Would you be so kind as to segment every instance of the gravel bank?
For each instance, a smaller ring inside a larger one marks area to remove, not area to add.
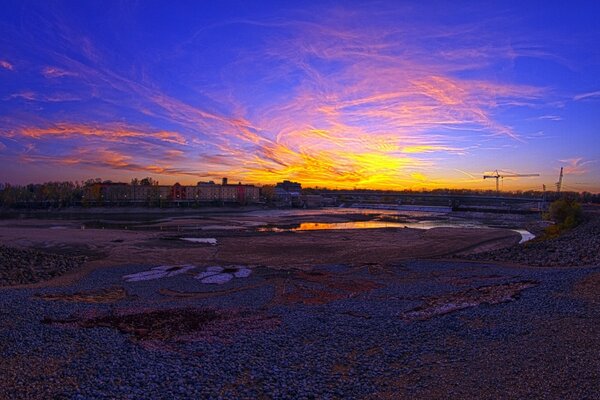
[[[600,387],[600,310],[575,290],[599,269],[516,268],[472,263],[422,261],[389,266],[367,265],[358,268],[332,264],[307,271],[255,268],[248,278],[232,280],[221,286],[205,285],[185,274],[150,281],[127,282],[122,276],[147,270],[149,266],[129,266],[98,270],[71,287],[36,289],[9,289],[0,291],[0,398],[21,399],[319,399],[498,399],[542,398],[547,399],[599,399]],[[190,313],[200,322],[190,324]]]
[[[473,260],[511,262],[525,265],[561,267],[583,266],[600,265],[600,214],[590,214],[587,220],[574,229],[563,234],[556,238],[537,241],[532,241],[498,250],[463,256],[459,258]]]
[[[74,257],[45,253],[34,250],[13,248],[14,247],[0,246],[0,286],[4,286],[34,283],[50,279],[63,274],[78,267],[86,261],[86,257]]]

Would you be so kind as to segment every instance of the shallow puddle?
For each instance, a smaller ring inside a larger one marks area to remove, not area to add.
[[[213,238],[181,238],[181,240],[188,241],[188,242],[204,244],[216,245],[217,243],[217,239]]]
[[[480,223],[461,221],[443,221],[429,220],[414,222],[395,222],[373,220],[369,221],[334,222],[332,223],[310,222],[302,222],[296,226],[290,227],[264,226],[257,229],[260,232],[291,232],[304,231],[327,230],[364,229],[399,228],[426,229],[441,228],[470,228],[489,229],[493,228]],[[519,243],[523,243],[536,237],[527,230],[519,229],[509,229],[520,234],[521,238]]]

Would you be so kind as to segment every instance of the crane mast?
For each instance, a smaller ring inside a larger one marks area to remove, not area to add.
[[[558,183],[557,181],[556,185],[557,193],[560,194],[562,185],[563,177],[563,167],[561,167],[559,177]]]

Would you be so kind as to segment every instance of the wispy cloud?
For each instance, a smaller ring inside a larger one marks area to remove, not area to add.
[[[592,92],[582,93],[577,95],[572,98],[577,101],[586,99],[600,97],[600,91],[594,91]]]
[[[47,78],[61,78],[67,76],[76,76],[77,74],[73,72],[71,72],[55,67],[54,67],[47,66],[42,69],[42,75]]]
[[[476,175],[472,173],[463,170],[457,169],[453,169],[456,171],[468,177],[471,181],[475,180],[476,181],[480,181],[481,179],[481,175]]]
[[[577,158],[573,158],[558,160],[562,163],[568,164],[564,168],[564,174],[569,175],[584,175],[590,171],[589,167],[598,160],[587,160],[578,156]]]
[[[0,60],[0,67],[10,71],[14,70],[14,65],[9,62],[5,60]]]
[[[198,171],[190,170],[174,167],[170,164],[159,164],[150,162],[142,163],[136,162],[132,156],[105,148],[90,149],[86,148],[79,148],[68,154],[57,156],[27,153],[20,155],[20,160],[30,163],[35,163],[52,164],[66,166],[71,166],[92,167],[98,169],[121,170],[151,174],[174,176],[203,176]]]
[[[184,145],[187,143],[185,138],[179,133],[166,131],[150,132],[123,124],[96,125],[63,123],[57,123],[47,127],[31,127],[25,128],[13,133],[13,135],[20,135],[27,138],[38,139],[46,137],[51,137],[54,139],[64,139],[76,137],[95,137],[107,141],[115,142],[126,141],[134,143],[144,139],[149,139],[169,143]]]
[[[37,94],[32,91],[24,91],[16,93],[10,95],[5,98],[6,100],[13,99],[22,99],[30,101],[34,101],[38,98]]]
[[[402,148],[401,151],[403,153],[422,153],[443,152],[449,152],[464,153],[464,149],[449,147],[445,146],[429,145],[414,145],[412,146],[407,146]]]
[[[541,120],[560,121],[564,120],[563,119],[561,116],[555,115],[544,115],[539,117],[538,117],[535,119]]]
[[[82,100],[82,98],[76,94],[63,92],[49,93],[45,94],[32,91],[22,91],[15,93],[11,94],[5,97],[4,100],[8,100],[17,99],[24,100],[32,102],[51,103],[78,101]]]

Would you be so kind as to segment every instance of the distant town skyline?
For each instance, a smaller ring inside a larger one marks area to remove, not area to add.
[[[129,182],[132,177],[151,177],[165,184],[189,184],[228,177],[235,183],[272,184],[288,179],[310,187],[412,190],[443,188],[495,189],[494,179],[483,180],[484,172],[541,174],[537,177],[504,179],[503,190],[553,190],[562,166],[565,171],[563,191],[600,191],[600,4],[587,1],[563,3],[519,2],[356,2],[352,1],[286,2],[132,2],[4,1],[0,28],[0,181],[18,184],[56,180],[85,180],[94,177]]]

